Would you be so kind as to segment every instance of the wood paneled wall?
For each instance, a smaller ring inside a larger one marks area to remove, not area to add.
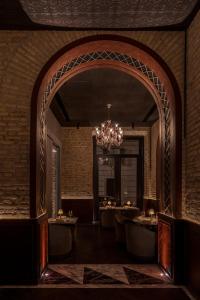
[[[48,229],[47,216],[44,216],[38,219],[26,219],[22,220],[18,219],[8,220],[0,220],[0,234],[1,238],[0,257],[0,264],[1,268],[0,277],[0,284],[37,284],[39,279],[42,272],[45,268],[47,264],[48,257],[47,256],[47,231]]]

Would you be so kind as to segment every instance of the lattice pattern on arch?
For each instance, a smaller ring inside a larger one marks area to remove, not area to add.
[[[43,101],[41,109],[40,124],[40,178],[41,186],[44,186],[40,190],[40,201],[41,211],[45,211],[45,191],[44,191],[46,171],[46,167],[45,163],[46,159],[45,146],[46,142],[45,140],[46,136],[45,131],[46,124],[45,115],[47,107],[47,99],[56,83],[68,72],[79,65],[88,63],[88,62],[101,60],[116,61],[130,66],[133,68],[138,70],[149,79],[157,90],[160,96],[162,105],[162,110],[164,117],[165,123],[164,146],[164,197],[163,202],[164,208],[166,213],[171,214],[172,212],[172,205],[170,195],[170,166],[171,162],[170,155],[171,150],[170,139],[170,109],[168,100],[166,92],[163,85],[160,81],[158,77],[148,66],[144,64],[139,60],[127,55],[116,52],[104,51],[98,51],[85,54],[75,58],[66,64],[61,67],[54,75],[51,79],[47,86],[46,90],[44,94]]]

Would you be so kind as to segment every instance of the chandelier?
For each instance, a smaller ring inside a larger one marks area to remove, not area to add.
[[[111,104],[107,104],[108,114],[108,120],[104,121],[101,125],[100,127],[96,127],[95,129],[96,133],[96,137],[97,145],[101,146],[104,149],[108,151],[113,147],[118,147],[122,144],[123,140],[123,132],[121,126],[120,128],[118,123],[113,123],[110,118],[110,110],[112,105]]]

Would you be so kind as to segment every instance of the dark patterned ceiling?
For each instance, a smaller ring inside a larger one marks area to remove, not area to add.
[[[22,7],[32,22],[45,25],[76,28],[122,28],[126,29],[131,28],[142,28],[166,26],[180,24],[190,15],[198,1],[199,0],[122,0],[55,0],[20,0]]]
[[[106,119],[107,115],[106,104],[111,102],[112,106],[111,116],[113,120],[118,121],[123,126],[131,126],[132,123],[153,122],[158,119],[158,112],[153,98],[149,92],[138,80],[123,72],[107,68],[103,69],[97,69],[86,71],[74,77],[62,86],[54,100],[51,106],[52,109],[62,125],[67,126],[76,126],[78,122],[82,126],[90,126],[97,125],[101,122]],[[64,117],[66,122],[61,122]],[[59,109],[61,110],[59,116]]]

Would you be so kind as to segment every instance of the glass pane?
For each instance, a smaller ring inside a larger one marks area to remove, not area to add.
[[[114,162],[114,158],[106,157],[99,157],[98,160],[98,185],[99,197],[107,197],[105,196],[114,197],[115,195],[115,183]]]
[[[137,201],[136,196],[137,198],[137,158],[122,158],[121,161],[121,204],[123,205],[127,203],[127,201],[131,201],[131,205],[136,206]]]
[[[121,149],[120,153],[123,154],[133,154],[138,155],[139,153],[139,140],[135,140],[125,139],[120,148]]]

